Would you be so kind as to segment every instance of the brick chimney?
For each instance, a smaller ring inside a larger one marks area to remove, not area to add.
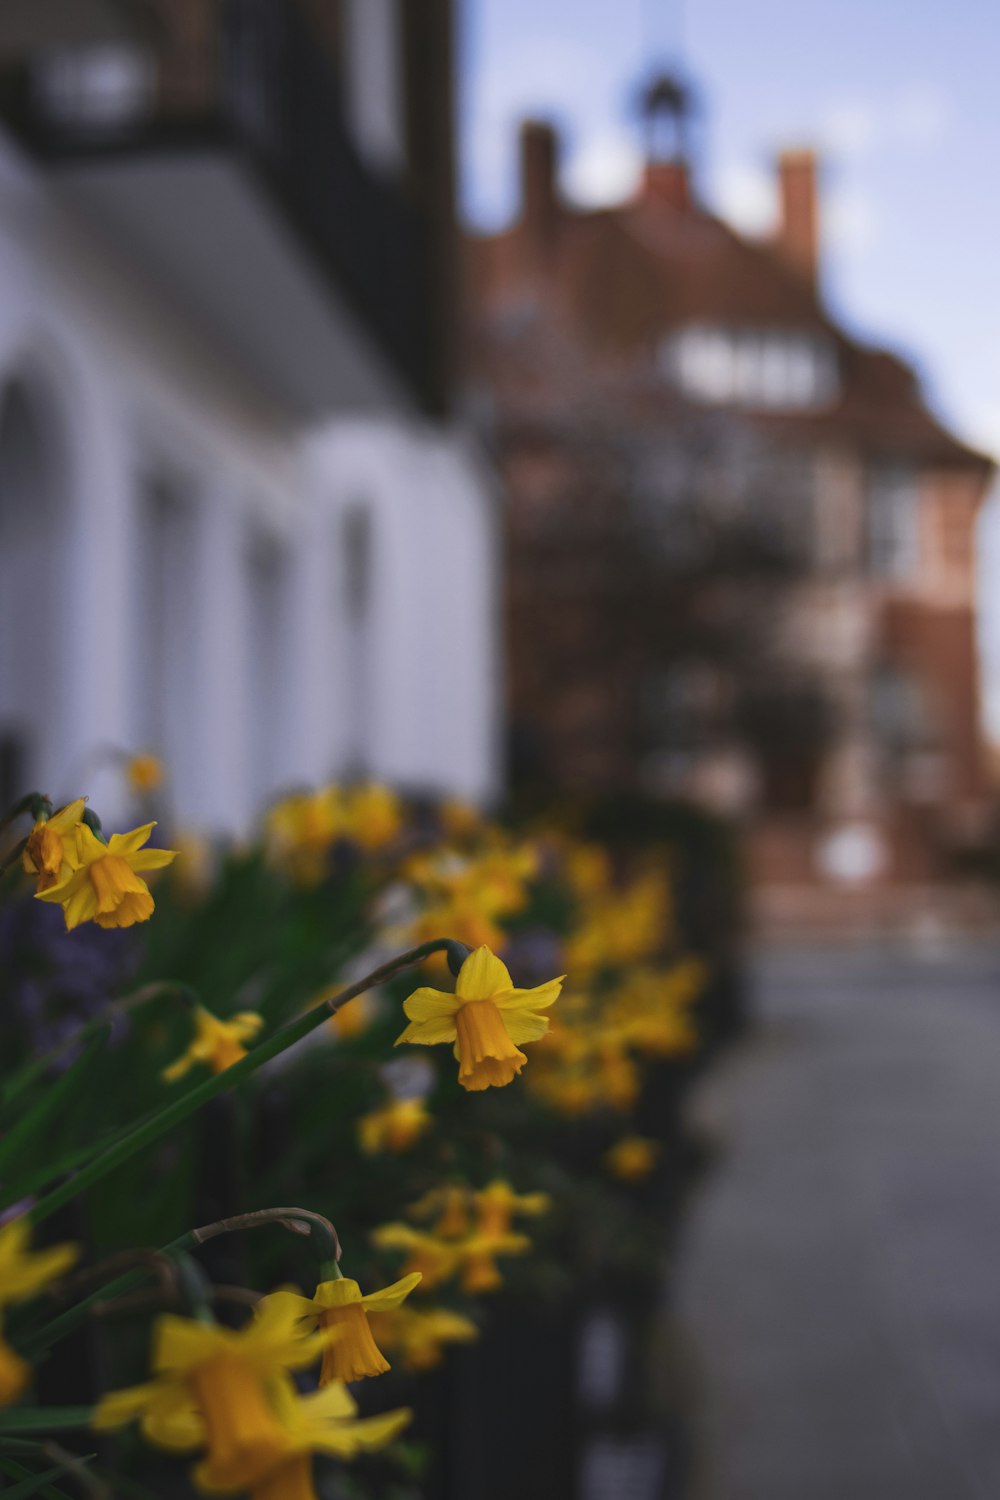
[[[819,220],[816,154],[811,150],[798,149],[781,152],[778,162],[779,196],[779,217],[776,246],[786,263],[814,288],[817,284],[819,268]]]
[[[667,204],[678,212],[685,213],[691,208],[692,202],[690,175],[688,164],[685,159],[677,158],[670,160],[647,160],[644,169],[641,191],[641,198]]]
[[[560,208],[558,181],[559,142],[555,127],[549,121],[527,120],[521,126],[520,146],[521,166],[521,224],[534,250],[544,252],[551,245],[558,223]]]

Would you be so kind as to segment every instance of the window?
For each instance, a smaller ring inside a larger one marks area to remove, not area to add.
[[[927,743],[930,731],[930,718],[923,683],[913,673],[892,665],[883,665],[876,670],[871,683],[871,719],[874,732],[883,745],[898,752]]]
[[[870,475],[868,487],[868,549],[870,570],[876,577],[899,581],[914,577],[919,564],[918,504],[915,477],[912,472],[900,465],[876,470]]]
[[[401,68],[402,40],[398,0],[348,0],[345,17],[346,25],[345,78],[349,114],[357,146],[372,165],[388,172],[397,172],[405,166],[406,156]]]
[[[133,46],[109,43],[51,54],[38,66],[35,83],[41,101],[53,118],[61,122],[98,129],[127,125],[147,116],[152,106],[154,89],[154,69],[148,54]]]
[[[697,325],[667,337],[660,346],[659,363],[662,374],[692,399],[709,403],[782,410],[812,409],[829,403],[837,394],[839,384],[835,351],[818,335],[781,330],[726,330]]]

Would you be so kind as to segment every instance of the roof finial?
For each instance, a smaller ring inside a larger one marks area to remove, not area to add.
[[[642,90],[639,103],[645,131],[647,161],[652,162],[686,161],[689,154],[689,131],[695,103],[693,90],[676,71],[662,71],[652,76]]]

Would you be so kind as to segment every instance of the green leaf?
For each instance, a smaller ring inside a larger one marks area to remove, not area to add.
[[[66,1407],[8,1408],[0,1413],[0,1437],[8,1433],[17,1434],[89,1428],[92,1420],[93,1406]]]
[[[34,1135],[38,1134],[56,1113],[65,1109],[71,1096],[86,1078],[90,1063],[105,1043],[111,1028],[103,1028],[101,1034],[93,1039],[70,1068],[47,1090],[33,1107],[27,1110],[5,1134],[0,1144],[0,1175],[10,1161],[15,1161],[22,1155]]]

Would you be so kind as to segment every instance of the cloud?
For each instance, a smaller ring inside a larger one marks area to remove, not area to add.
[[[819,135],[822,148],[835,156],[856,156],[870,152],[877,141],[879,133],[876,114],[870,105],[860,100],[850,100],[835,104],[827,113],[820,127]]]
[[[970,403],[964,414],[963,429],[970,441],[989,454],[1000,457],[1000,400],[984,400]],[[998,549],[1000,547],[1000,489],[994,503],[997,516]]]
[[[776,217],[776,185],[773,173],[755,165],[731,161],[723,164],[714,177],[714,200],[720,214],[737,229],[748,235],[759,235],[768,231],[774,224]]]
[[[890,117],[890,129],[894,138],[904,145],[924,148],[938,144],[947,136],[951,121],[951,113],[947,97],[934,85],[918,84],[907,88],[897,96]]]
[[[931,84],[914,82],[884,96],[876,103],[858,98],[836,102],[827,110],[820,123],[819,140],[821,147],[835,159],[856,158],[873,155],[894,147],[920,151],[936,145],[946,137],[950,124],[951,112],[947,98],[940,88]]]
[[[635,191],[642,169],[642,154],[634,138],[624,131],[611,129],[588,136],[569,161],[565,175],[565,184],[568,195],[576,202],[586,207],[599,207],[623,201]]]
[[[836,185],[825,196],[822,209],[824,242],[829,248],[845,256],[854,258],[866,255],[879,240],[881,227],[877,208],[873,198],[854,183]]]

